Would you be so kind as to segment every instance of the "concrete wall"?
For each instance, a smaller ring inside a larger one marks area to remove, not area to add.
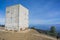
[[[15,30],[13,29],[17,30],[18,28],[18,13],[19,9],[18,11],[18,5],[14,5],[16,6],[11,6],[6,8],[6,22],[5,25],[6,23],[5,27],[6,25],[5,29],[6,28],[9,30]]]
[[[20,29],[21,27],[23,31],[25,28],[28,28],[28,9],[24,7],[21,5],[19,7],[20,12],[19,10],[19,26],[21,26]]]
[[[7,7],[6,10],[6,18],[5,29],[12,30],[20,30],[22,27],[23,30],[28,27],[28,9],[27,9],[21,5],[19,4],[20,5],[15,5]]]

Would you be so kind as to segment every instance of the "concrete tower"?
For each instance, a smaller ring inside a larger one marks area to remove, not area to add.
[[[28,20],[28,16],[29,12],[27,8],[26,8],[20,4],[16,5],[13,5],[6,8],[6,20],[5,25],[5,29],[10,30],[18,30],[16,31],[24,30],[24,29],[29,27]]]

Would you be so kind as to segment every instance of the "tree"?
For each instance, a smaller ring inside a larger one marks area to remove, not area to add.
[[[57,34],[55,26],[51,26],[50,31],[50,35],[55,36],[57,36]]]
[[[55,33],[56,31],[56,30],[55,26],[51,26],[50,31],[51,33]]]

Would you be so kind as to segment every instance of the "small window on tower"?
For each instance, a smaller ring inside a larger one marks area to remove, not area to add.
[[[11,18],[12,20],[12,17]]]
[[[9,13],[9,11],[6,12]]]

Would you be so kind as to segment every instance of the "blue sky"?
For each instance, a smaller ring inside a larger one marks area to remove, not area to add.
[[[27,8],[29,9],[29,24],[60,24],[60,0],[0,0],[0,24],[5,24],[5,10],[7,6],[9,6],[17,4],[21,4]]]

